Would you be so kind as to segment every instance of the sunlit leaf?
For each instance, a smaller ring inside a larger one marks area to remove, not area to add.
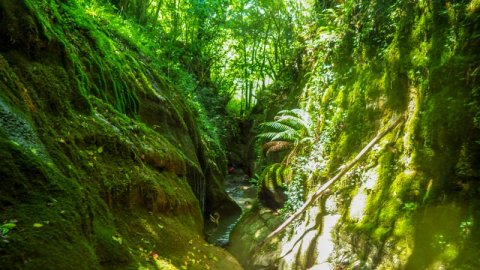
[[[15,146],[19,146],[21,145],[17,142],[13,140],[11,140],[11,143],[15,145]]]
[[[15,228],[16,226],[16,224],[12,223],[6,223],[0,226],[0,235],[7,235],[11,229]]]
[[[112,236],[112,239],[116,242],[120,244],[122,244],[123,241],[121,237],[119,236],[120,237]]]

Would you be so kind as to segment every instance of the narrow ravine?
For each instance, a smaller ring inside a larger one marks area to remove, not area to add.
[[[73,269],[251,270],[388,269],[480,269],[480,0],[381,1],[365,0],[276,0],[195,0],[130,0],[0,0],[0,213],[0,270]]]
[[[228,195],[242,208],[242,213],[251,208],[256,196],[256,186],[250,183],[248,175],[245,174],[243,170],[237,169],[232,173],[228,174],[225,180],[225,188]],[[229,243],[230,234],[235,226],[241,215],[242,214],[233,214],[229,216],[218,216],[218,225],[213,220],[217,219],[213,214],[206,222],[205,229],[207,237],[207,241],[216,245],[224,247],[228,245]]]

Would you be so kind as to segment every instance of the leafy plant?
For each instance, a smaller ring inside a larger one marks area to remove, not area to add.
[[[14,223],[6,223],[0,226],[0,237],[3,237],[7,235],[11,230],[12,229],[16,227],[16,224]]]
[[[285,192],[287,199],[283,207],[280,212],[285,216],[287,216],[300,208],[304,202],[304,181],[300,175],[296,174],[290,182],[287,187]]]
[[[264,169],[259,179],[258,185],[259,193],[259,197],[262,202],[266,205],[273,208],[277,208],[281,207],[287,198],[284,192],[287,184],[291,178],[291,171],[289,167],[283,164],[279,163],[275,163],[270,165]]]
[[[249,183],[256,185],[258,185],[258,184],[260,177],[258,174],[255,174],[253,178],[252,176],[249,180]]]
[[[463,221],[461,222],[459,227],[460,229],[461,234],[464,236],[468,236],[470,233],[472,229],[473,225],[473,220],[471,219],[467,219],[469,220]]]
[[[262,131],[257,137],[261,140],[266,141],[263,145],[263,148],[267,154],[293,148],[303,144],[311,144],[313,141],[313,125],[309,113],[301,109],[294,109],[290,110],[282,110],[275,117],[273,122],[264,122],[259,126]]]
[[[406,212],[411,212],[415,210],[417,208],[417,204],[413,202],[407,202],[403,204],[403,210],[408,211]]]

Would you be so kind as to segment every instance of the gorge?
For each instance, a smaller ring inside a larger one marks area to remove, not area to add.
[[[448,269],[480,269],[480,0],[429,0],[303,0],[130,0],[0,0],[0,269]]]

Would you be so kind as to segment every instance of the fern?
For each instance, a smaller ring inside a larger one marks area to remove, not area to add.
[[[276,152],[289,149],[293,147],[294,144],[290,142],[284,141],[271,141],[269,142],[268,142],[263,145],[263,149],[265,150],[267,155],[273,152]]]
[[[301,147],[313,144],[314,140],[313,124],[309,115],[306,111],[299,109],[294,109],[290,110],[282,110],[274,117],[274,121],[269,122],[265,122],[259,125],[260,131],[256,138],[263,141],[263,149],[266,155],[284,150],[289,150],[288,154],[284,156],[282,162],[273,164],[264,169],[259,180],[259,197],[265,205],[277,208],[281,206],[285,202],[286,198],[284,193],[286,185],[293,177],[292,171],[288,165],[291,159]]]
[[[287,130],[277,133],[272,139],[272,141],[280,140],[283,141],[296,141],[298,137],[299,133],[295,130],[291,129],[292,130]]]
[[[280,116],[276,116],[275,119],[276,122],[284,124],[296,129],[300,130],[301,129],[306,129],[306,126],[304,121],[303,120],[293,116],[289,115],[284,115]]]
[[[258,186],[262,189],[265,189],[271,191],[272,193],[276,191],[279,187],[283,187],[284,185],[284,181],[285,177],[284,176],[285,166],[279,163],[276,163],[269,166],[264,169],[260,178],[260,183],[262,183]]]
[[[311,124],[311,118],[309,113],[301,109],[294,109],[290,110],[283,110],[278,113],[280,115],[288,115],[293,116],[297,118],[302,119],[306,123],[310,122]]]
[[[275,175],[276,185],[280,187],[284,187],[284,178],[283,176],[284,166],[278,166],[275,171]]]
[[[279,112],[272,122],[265,122],[259,125],[262,132],[257,136],[257,138],[267,142],[264,143],[264,150],[266,150],[267,155],[273,152],[277,152],[301,144],[311,144],[313,141],[312,135],[313,133],[312,129],[313,125],[310,116],[306,111],[299,109],[294,109],[290,110],[283,110]]]
[[[284,110],[279,112],[279,117],[282,118],[288,118],[292,120],[297,122],[299,124],[306,130],[310,131],[311,130],[313,126],[313,122],[312,121],[309,113],[303,110],[299,109],[294,109],[290,110]]]
[[[279,133],[277,132],[265,132],[263,133],[259,134],[255,137],[262,139],[266,139],[271,140]]]
[[[290,182],[291,176],[291,170],[285,165],[281,163],[274,163],[264,169],[260,177],[259,182],[259,199],[266,205],[270,207],[277,208],[281,207],[287,198],[284,193],[285,192],[287,183]]]
[[[264,129],[264,128],[268,129],[272,129],[278,131],[292,130],[294,128],[285,123],[277,122],[266,122],[261,124],[260,123],[260,128]]]

